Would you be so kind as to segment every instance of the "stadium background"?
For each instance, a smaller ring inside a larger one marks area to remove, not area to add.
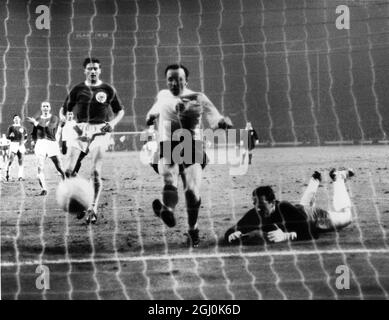
[[[55,112],[59,109],[69,89],[84,78],[81,63],[88,54],[102,58],[104,79],[114,84],[126,108],[126,115],[116,131],[141,131],[144,127],[144,117],[159,88],[164,88],[163,71],[168,63],[180,61],[191,69],[190,84],[194,90],[204,90],[220,109],[231,117],[237,127],[243,127],[247,119],[252,121],[264,144],[288,142],[293,147],[255,149],[253,164],[243,176],[233,176],[226,165],[210,165],[204,172],[202,188],[202,206],[199,222],[201,241],[199,248],[189,248],[184,244],[187,225],[183,194],[177,207],[177,227],[169,230],[153,215],[150,204],[160,192],[160,177],[140,162],[138,152],[113,152],[106,155],[103,172],[104,184],[97,225],[90,228],[59,208],[54,197],[59,178],[49,163],[45,168],[49,190],[48,197],[40,197],[33,154],[26,156],[26,181],[15,181],[17,166],[12,166],[11,181],[1,184],[1,299],[389,299],[388,204],[389,183],[386,145],[331,146],[295,148],[298,143],[355,143],[386,140],[388,87],[387,60],[389,3],[385,1],[188,1],[44,1],[0,0],[0,43],[1,131],[4,132],[15,112],[21,112],[23,116],[39,114],[39,104],[43,99],[51,101]],[[328,173],[330,168],[346,165],[356,169],[356,177],[347,183],[353,203],[353,224],[342,231],[323,235],[318,240],[255,246],[227,246],[220,241],[224,233],[251,205],[251,190],[261,184],[272,184],[279,199],[297,202],[313,169],[322,172],[323,180],[316,199],[319,206],[330,207],[332,193]],[[36,7],[42,3],[51,7],[52,18],[50,31],[35,29]],[[336,30],[336,5],[349,5],[351,16],[351,30]],[[36,288],[36,267],[42,265],[50,267],[50,290]],[[341,290],[336,286],[338,266],[348,266],[350,273],[350,290]],[[88,177],[91,163],[87,157],[79,175]],[[129,147],[134,147],[135,138],[131,138]]]
[[[82,60],[89,55],[101,58],[103,70],[102,78],[115,86],[126,109],[126,116],[116,131],[139,131],[144,129],[145,115],[159,89],[165,86],[163,72],[167,64],[177,62],[185,64],[191,72],[189,80],[192,90],[203,90],[222,111],[231,117],[236,127],[244,127],[246,120],[251,120],[263,143],[289,143],[324,144],[330,141],[359,143],[360,142],[385,140],[389,127],[387,59],[389,52],[389,3],[385,1],[340,1],[286,0],[266,1],[242,0],[182,1],[154,0],[130,1],[118,0],[46,1],[0,1],[0,57],[0,86],[1,132],[5,131],[15,113],[21,112],[23,117],[39,114],[40,101],[51,100],[55,114],[59,109],[69,89],[83,79]],[[351,30],[338,30],[335,25],[337,5],[349,5]],[[39,14],[34,11],[41,4],[50,7],[51,21],[49,30],[39,30],[34,26]]]

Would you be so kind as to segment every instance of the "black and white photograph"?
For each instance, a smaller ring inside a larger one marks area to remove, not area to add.
[[[0,166],[1,300],[128,300],[149,301],[140,312],[153,319],[195,317],[237,319],[244,311],[240,301],[277,300],[389,300],[389,0],[0,0]],[[183,308],[178,301],[193,301]]]

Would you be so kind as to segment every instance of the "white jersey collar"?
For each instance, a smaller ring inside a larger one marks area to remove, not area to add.
[[[86,79],[84,82],[85,85],[89,87],[93,87],[100,86],[102,84],[102,80],[97,80],[99,81],[95,84],[93,84],[89,83]]]

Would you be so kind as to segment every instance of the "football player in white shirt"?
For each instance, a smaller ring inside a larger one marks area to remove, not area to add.
[[[2,134],[2,136],[0,140],[0,148],[2,155],[3,163],[5,166],[9,158],[10,144],[11,141],[8,138],[7,140],[6,134]],[[2,168],[1,166],[0,168]]]
[[[74,128],[77,124],[75,120],[74,121],[74,116],[73,112],[69,111],[68,111],[66,115],[66,120],[64,124],[60,127],[60,135],[62,143],[61,144],[61,151],[63,155],[67,155],[68,147],[67,142],[78,138],[78,134]]]
[[[6,180],[9,181],[9,174],[10,168],[16,155],[18,159],[18,180],[20,181],[24,180],[24,165],[23,161],[24,159],[24,155],[26,151],[25,144],[27,140],[28,135],[27,130],[21,123],[21,119],[19,115],[15,114],[13,118],[13,124],[8,128],[7,137],[11,142],[10,145],[10,155],[8,163],[6,169]]]
[[[222,116],[205,94],[188,89],[187,84],[189,72],[183,65],[174,64],[169,66],[164,70],[168,89],[161,90],[158,94],[154,104],[147,114],[145,123],[152,126],[157,119],[160,154],[158,169],[163,181],[162,201],[158,199],[154,200],[153,205],[154,212],[169,227],[174,227],[176,223],[174,215],[174,210],[178,202],[178,176],[181,175],[184,189],[188,216],[188,241],[194,247],[199,246],[199,233],[197,222],[201,202],[200,193],[200,187],[202,176],[202,170],[207,162],[202,135],[202,119],[203,113],[212,129],[222,128],[227,129],[232,127],[231,120],[227,117]],[[182,133],[185,138],[182,140]]]

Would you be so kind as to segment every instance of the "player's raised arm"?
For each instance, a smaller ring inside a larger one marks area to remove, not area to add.
[[[205,94],[201,94],[200,96],[199,94],[199,100],[202,104],[204,108],[204,110],[205,116],[209,124],[212,129],[218,129],[216,128],[227,129],[232,128],[232,123],[229,117],[224,116],[220,114],[220,113],[215,106]]]
[[[27,122],[28,122],[32,124],[34,125],[32,126],[36,126],[38,125],[38,121],[34,118],[32,117],[28,117],[26,118]]]
[[[160,93],[159,93],[156,98],[154,103],[150,110],[148,112],[146,116],[146,125],[151,126],[149,125],[153,125],[155,121],[159,116],[159,112],[161,96]]]

